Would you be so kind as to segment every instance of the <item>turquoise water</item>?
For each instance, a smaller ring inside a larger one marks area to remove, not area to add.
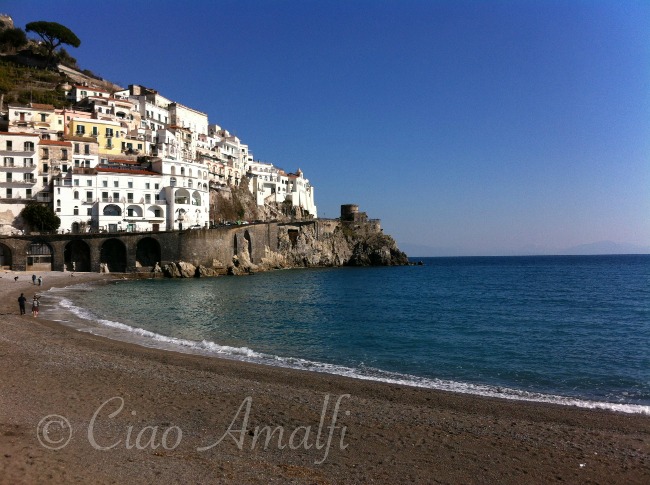
[[[650,256],[608,256],[469,258],[424,258],[425,266],[294,270],[263,273],[247,277],[226,277],[211,279],[126,281],[91,290],[81,287],[55,291],[50,295],[68,310],[148,345],[157,345],[266,363],[380,380],[510,398],[538,400],[650,413]]]

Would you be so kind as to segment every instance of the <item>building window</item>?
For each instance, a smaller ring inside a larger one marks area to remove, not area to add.
[[[128,217],[134,217],[135,215],[134,210],[133,208],[129,208],[128,207],[127,212]]]
[[[33,166],[33,159],[31,158],[24,158],[23,165],[25,167],[29,167]]]
[[[133,188],[133,181],[131,180],[130,179],[127,183],[128,188]]]
[[[85,126],[83,125],[77,125],[76,134],[81,136],[85,135]]]
[[[151,202],[151,195],[149,194],[145,194],[145,202],[146,204],[150,204]]]
[[[92,180],[88,179],[87,182],[87,186],[92,186]]]
[[[25,142],[24,145],[24,151],[34,151],[34,143],[32,142]]]
[[[6,192],[7,195],[5,196],[8,198],[12,198],[13,196],[13,192],[11,188],[8,188]]]
[[[133,193],[127,193],[127,202],[132,203],[133,203]]]
[[[75,143],[74,146],[74,152],[75,154],[79,154],[80,152],[80,145],[79,143]]]
[[[87,208],[87,216],[92,216],[92,208]]]
[[[86,194],[86,201],[88,202],[92,202],[93,198],[93,192],[91,191],[87,191]]]
[[[98,128],[95,126],[93,126],[92,129],[92,135],[94,136],[98,136]]]
[[[74,191],[73,196],[74,199],[79,199],[79,193],[78,191]]]
[[[102,186],[104,187],[108,187],[108,181],[106,180],[102,180]]]
[[[32,196],[32,189],[28,188],[27,190],[26,188],[26,196],[27,198],[31,198]]]
[[[77,216],[78,214],[79,216],[79,210],[78,206],[75,206],[73,210],[73,215]]]
[[[119,182],[118,180],[114,180],[114,187],[117,187],[115,188],[119,187]]]
[[[67,160],[68,158],[68,150],[66,149],[62,149],[61,152],[61,159],[63,160]]]
[[[8,140],[6,142],[6,150],[8,151],[12,151],[12,141]]]
[[[145,183],[145,187],[147,190],[150,189],[150,183],[146,182],[148,183]]]
[[[41,122],[46,122],[47,118],[47,115],[42,113],[40,114]]]
[[[87,144],[85,145],[84,154],[89,155],[90,155],[90,145]]]
[[[116,202],[118,202],[120,197],[118,196],[120,195],[119,192],[114,192],[113,195],[113,200]]]
[[[79,186],[79,179],[74,179],[74,183],[73,181],[74,186]]]
[[[109,202],[109,193],[107,192],[102,192],[102,202]]]
[[[155,183],[154,186],[154,187],[157,191],[159,188],[159,183]]]
[[[62,167],[62,172],[67,172],[68,170],[68,166],[67,164],[63,164]]]
[[[49,149],[47,148],[43,148],[43,153],[42,158],[47,159],[49,158]]]
[[[106,128],[106,137],[112,137],[113,135],[113,129],[111,128]]]

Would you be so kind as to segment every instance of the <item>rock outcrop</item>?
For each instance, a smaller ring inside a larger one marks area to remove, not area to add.
[[[392,237],[379,232],[365,232],[363,228],[339,226],[332,233],[326,234],[317,239],[313,227],[302,228],[300,232],[291,236],[288,227],[281,228],[278,236],[279,240],[279,248],[277,252],[267,249],[265,256],[259,266],[261,270],[297,267],[333,267],[342,266],[405,265],[409,263],[406,254],[400,251]]]
[[[252,262],[247,245],[226,265],[225,272],[229,275],[241,275],[270,270],[303,267],[375,266],[405,265],[409,264],[406,254],[399,250],[393,238],[383,233],[376,225],[360,223],[337,223],[332,224],[330,228],[317,236],[315,225],[282,225],[278,227],[278,247],[275,251],[266,246],[264,255],[258,265]],[[216,276],[223,273],[223,265],[215,260],[221,270],[202,266],[197,267],[187,262],[175,262],[164,265],[162,269],[165,276],[179,278]]]

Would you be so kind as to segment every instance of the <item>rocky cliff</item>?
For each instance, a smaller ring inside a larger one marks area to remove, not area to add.
[[[278,251],[272,251],[268,249],[260,264],[252,264],[246,250],[238,257],[234,258],[233,263],[228,269],[229,274],[241,274],[249,272],[288,268],[307,267],[371,266],[407,265],[408,261],[406,254],[399,250],[393,238],[378,231],[367,231],[362,227],[353,227],[339,224],[331,231],[317,238],[314,226],[303,227],[299,232],[292,233],[291,226],[280,227],[278,237]]]

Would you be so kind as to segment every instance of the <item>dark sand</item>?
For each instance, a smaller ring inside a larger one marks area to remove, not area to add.
[[[508,401],[348,379],[330,375],[295,371],[144,348],[87,334],[47,320],[49,308],[43,307],[39,318],[18,315],[17,297],[23,290],[30,301],[34,288],[28,274],[7,272],[0,279],[2,295],[0,333],[0,483],[504,483],[650,483],[650,416],[581,409],[554,405]],[[97,274],[77,274],[73,282],[66,273],[46,273],[44,288],[108,278]],[[254,431],[267,426],[276,430],[265,449],[266,433]],[[64,428],[62,418],[44,419],[54,414],[67,418],[73,433]],[[331,428],[335,401],[339,400],[336,428]],[[323,420],[322,408],[329,395]]]

